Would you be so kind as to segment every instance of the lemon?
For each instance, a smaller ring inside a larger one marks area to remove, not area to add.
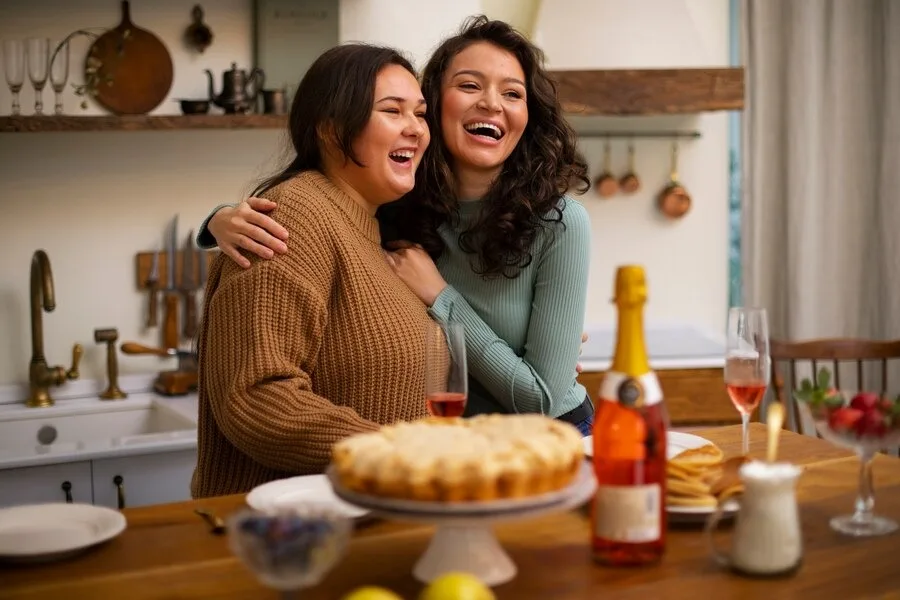
[[[496,600],[496,597],[490,588],[473,575],[461,573],[446,573],[433,581],[420,593],[419,600]]]
[[[390,590],[382,587],[372,586],[366,586],[358,588],[342,598],[342,600],[403,600],[402,598]]]

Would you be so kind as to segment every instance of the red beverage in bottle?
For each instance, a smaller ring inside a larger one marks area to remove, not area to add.
[[[426,395],[426,402],[429,413],[434,416],[445,417],[457,417],[462,416],[466,403],[466,394],[458,392],[436,392]]]
[[[757,407],[765,394],[767,388],[767,384],[760,382],[736,382],[726,383],[727,392],[732,402],[739,411],[748,414],[753,412]]]
[[[601,385],[593,428],[593,464],[598,486],[592,509],[592,551],[595,561],[612,566],[631,566],[658,562],[664,554],[666,542],[666,482],[668,417],[657,376],[650,368],[644,341],[643,306],[646,300],[646,288],[643,268],[628,266],[617,271],[615,300],[618,310],[617,338],[613,362]]]

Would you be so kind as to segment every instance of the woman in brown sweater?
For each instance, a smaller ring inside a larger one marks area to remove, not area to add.
[[[392,49],[352,44],[331,48],[312,65],[299,85],[288,121],[294,157],[285,169],[262,184],[254,194],[277,201],[278,220],[300,244],[272,260],[255,259],[249,270],[220,255],[211,269],[198,348],[200,383],[199,388],[198,463],[192,482],[192,496],[201,497],[244,492],[263,482],[292,475],[321,473],[329,461],[332,444],[350,434],[377,429],[381,425],[425,416],[423,349],[428,318],[424,305],[396,276],[383,255],[375,210],[412,190],[416,168],[430,138],[424,118],[425,104],[411,64]]]

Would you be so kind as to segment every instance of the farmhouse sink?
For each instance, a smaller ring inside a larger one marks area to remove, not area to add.
[[[29,408],[7,405],[0,407],[0,454],[24,452],[50,453],[60,451],[71,451],[100,442],[107,446],[120,446],[128,444],[197,434],[195,421],[160,402],[149,394],[142,394],[135,398],[113,401],[92,400],[79,402],[66,401],[49,408]]]

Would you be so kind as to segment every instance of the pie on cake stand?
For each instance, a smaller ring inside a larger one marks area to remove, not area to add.
[[[464,419],[430,419],[384,427],[378,432],[353,436],[335,444],[332,464],[326,472],[338,497],[387,519],[434,524],[438,527],[427,548],[412,570],[415,577],[426,584],[446,572],[459,571],[470,573],[492,587],[512,580],[517,572],[516,566],[497,540],[492,529],[494,523],[530,518],[576,508],[592,498],[597,485],[590,464],[584,460],[581,436],[571,425],[537,415],[487,415]]]

